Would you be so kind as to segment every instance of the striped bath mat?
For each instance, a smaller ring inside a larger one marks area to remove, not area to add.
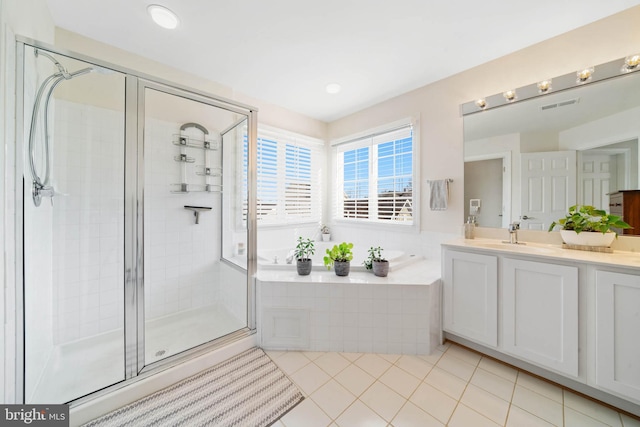
[[[268,426],[272,424],[296,405],[303,399],[301,392],[295,386],[261,349],[255,347],[209,369],[85,424],[92,427],[133,426],[186,426]]]

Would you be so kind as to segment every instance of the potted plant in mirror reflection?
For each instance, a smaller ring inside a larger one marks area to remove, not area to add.
[[[374,275],[380,277],[387,277],[389,269],[389,261],[382,257],[381,252],[384,250],[380,247],[371,247],[368,251],[368,257],[363,263],[367,270],[373,270]]]
[[[350,262],[353,258],[352,248],[354,244],[343,242],[338,245],[334,245],[331,249],[326,249],[326,254],[323,259],[324,263],[328,271],[333,265],[336,276],[348,276],[350,269]]]
[[[294,251],[294,255],[296,259],[296,263],[297,271],[299,275],[309,275],[311,271],[312,267],[312,262],[311,255],[315,254],[315,249],[314,242],[310,238],[304,239],[299,236],[298,241]]]
[[[331,240],[331,236],[329,227],[327,225],[323,225],[322,224],[321,229],[322,240],[326,242]]]
[[[569,212],[565,217],[551,223],[548,231],[552,231],[557,225],[561,226],[561,234],[563,241],[567,244],[575,245],[608,247],[618,235],[612,228],[621,229],[632,228],[618,216],[609,214],[590,205],[574,205],[569,208]]]

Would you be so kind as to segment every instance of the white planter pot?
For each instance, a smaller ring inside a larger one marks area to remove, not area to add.
[[[327,242],[331,240],[331,234],[322,234],[322,241]]]
[[[600,247],[609,247],[617,235],[612,232],[603,233],[597,232],[585,232],[577,233],[572,230],[560,230],[561,236],[563,240],[566,244],[573,245],[593,246]]]

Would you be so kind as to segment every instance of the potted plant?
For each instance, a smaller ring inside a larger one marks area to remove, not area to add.
[[[300,276],[309,275],[311,271],[312,267],[312,262],[311,255],[315,254],[315,249],[314,242],[310,238],[304,239],[302,237],[298,237],[298,242],[295,248],[294,253],[296,260],[297,271]]]
[[[368,270],[372,270],[375,276],[383,277],[387,277],[389,269],[389,261],[382,257],[381,253],[383,249],[380,247],[371,247],[368,251],[369,256],[363,263]]]
[[[322,224],[321,229],[322,240],[326,242],[326,241],[330,241],[331,237],[331,235],[329,227],[327,225],[323,225]]]
[[[558,225],[562,226],[561,235],[566,244],[590,246],[603,246],[608,247],[617,236],[617,233],[611,228],[623,229],[630,228],[629,224],[623,221],[619,216],[607,214],[604,210],[600,210],[590,205],[575,205],[570,207],[567,215],[556,222],[552,222],[548,231],[552,231]]]
[[[328,270],[333,266],[336,276],[348,276],[350,269],[350,262],[353,258],[352,248],[354,244],[343,242],[338,245],[334,245],[332,249],[326,249],[326,256],[324,256],[324,264]]]

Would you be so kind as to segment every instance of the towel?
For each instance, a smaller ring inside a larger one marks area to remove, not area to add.
[[[441,180],[437,180],[429,181],[430,189],[430,210],[447,210],[448,205],[449,191],[449,179],[443,179]]]

